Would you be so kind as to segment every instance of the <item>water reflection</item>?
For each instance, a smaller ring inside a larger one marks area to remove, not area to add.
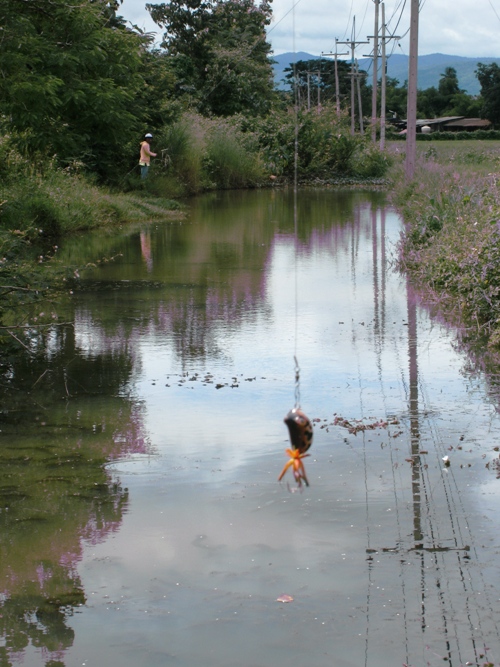
[[[85,544],[98,544],[118,529],[128,504],[128,491],[103,467],[103,463],[128,454],[147,451],[140,406],[115,395],[130,375],[131,364],[127,355],[107,352],[90,356],[77,348],[73,325],[30,332],[30,355],[18,352],[11,354],[6,365],[1,388],[0,491],[0,636],[3,640],[0,650],[1,665],[10,665],[20,662],[26,651],[36,650],[48,665],[64,665],[64,654],[73,643],[74,632],[67,624],[67,619],[87,601],[77,569]]]
[[[76,308],[77,336],[92,334],[92,340],[78,340],[85,347],[99,345],[106,349],[112,341],[133,350],[134,342],[147,331],[171,335],[179,357],[186,361],[220,355],[216,331],[221,325],[235,331],[258,313],[259,317],[270,318],[272,305],[269,299],[267,277],[277,249],[294,236],[293,193],[270,192],[250,199],[243,193],[222,194],[204,197],[193,203],[193,210],[187,222],[156,227],[116,241],[109,239],[99,252],[121,256],[118,261],[101,265],[83,277],[83,283],[102,293],[88,313],[85,304]],[[365,197],[347,192],[326,199],[321,192],[312,190],[301,194],[298,205],[299,227],[298,241],[300,256],[311,259],[318,249],[330,250],[333,260],[344,252],[353,252],[351,268],[355,273],[360,237],[367,231],[360,217],[359,203]],[[77,246],[66,252],[69,261],[79,261]],[[382,196],[374,193],[371,198],[375,209]],[[143,300],[150,305],[144,308]]]
[[[223,193],[197,198],[183,221],[128,230],[121,236],[90,235],[62,249],[69,262],[96,261],[95,269],[82,273],[81,288],[62,317],[73,324],[32,334],[31,356],[13,356],[4,378],[6,388],[1,436],[2,554],[0,569],[4,661],[53,664],[160,665],[173,660],[181,667],[243,667],[294,662],[315,667],[402,664],[460,664],[480,660],[480,647],[497,640],[498,615],[486,573],[494,573],[493,549],[481,546],[497,537],[495,520],[484,523],[485,503],[479,492],[495,474],[484,467],[484,456],[500,428],[475,379],[463,376],[463,359],[451,351],[449,334],[430,320],[411,289],[388,265],[400,223],[379,194],[306,190],[297,199],[298,231],[295,235],[293,192],[280,191]],[[294,400],[294,354],[298,350],[303,407],[316,426],[307,471],[311,487],[290,495],[277,481],[288,439],[282,419]],[[335,419],[339,417],[374,427],[349,431]],[[296,598],[292,605],[272,606],[283,592]],[[446,470],[441,459],[448,452],[454,461]]]

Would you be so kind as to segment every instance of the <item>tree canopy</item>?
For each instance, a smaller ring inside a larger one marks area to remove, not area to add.
[[[27,156],[42,155],[61,166],[79,164],[102,179],[112,181],[130,170],[136,157],[140,138],[145,131],[158,131],[180,117],[183,111],[193,110],[204,115],[228,117],[241,114],[248,118],[263,117],[294,102],[289,94],[274,90],[271,48],[265,31],[272,18],[272,0],[172,0],[145,6],[163,33],[162,44],[153,46],[151,36],[127,25],[118,13],[122,0],[0,0],[0,131]],[[479,64],[476,73],[481,84],[481,99],[473,98],[460,89],[456,69],[446,67],[437,86],[418,92],[418,115],[425,118],[446,115],[483,116],[500,126],[500,66]],[[300,61],[284,72],[290,88],[296,85],[302,105],[310,100],[310,105],[336,103],[335,62],[331,59]],[[394,112],[402,118],[406,113],[406,84],[387,79],[387,116]],[[346,108],[350,107],[350,62],[339,60],[337,64],[340,102]],[[364,116],[371,115],[371,86],[367,84],[366,73],[361,72],[360,86]]]
[[[260,116],[269,110],[274,94],[272,66],[269,56],[271,48],[266,38],[265,27],[271,22],[271,0],[262,0],[258,5],[252,0],[172,0],[167,3],[145,5],[154,21],[165,30],[161,46],[176,62],[175,66],[179,76],[178,88],[181,93],[191,93],[200,111],[225,116],[241,112]]]
[[[141,86],[139,71],[145,40],[124,27],[115,14],[117,4],[99,0],[70,3],[66,0],[29,0],[0,0],[0,24],[2,28],[2,48],[0,52],[0,109],[5,129],[17,132],[19,143],[31,151],[37,150],[57,156],[59,162],[82,161],[98,173],[105,174],[122,157],[124,137],[138,131],[139,123],[135,108],[136,98]]]
[[[307,61],[299,60],[291,67],[284,68],[286,84],[292,89],[296,85],[301,101],[308,99],[308,88],[313,91],[320,89],[320,99],[324,102],[335,102],[336,98],[335,67],[335,61],[322,58]],[[339,85],[339,96],[341,101],[347,100],[350,95],[350,75],[351,67],[349,62],[342,60],[337,60],[337,74]],[[366,75],[361,80],[364,87],[366,80]],[[316,94],[312,93],[313,99]]]
[[[483,116],[496,125],[500,125],[500,67],[495,62],[488,65],[482,63],[478,63],[476,74],[481,86],[481,95],[483,102]]]

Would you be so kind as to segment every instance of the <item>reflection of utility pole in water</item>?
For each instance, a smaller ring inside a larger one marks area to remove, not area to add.
[[[380,352],[380,346],[381,342],[380,337],[379,295],[380,291],[379,285],[378,268],[378,245],[377,222],[377,211],[372,204],[371,216],[372,228],[372,254],[373,276],[374,317],[374,328],[375,338],[378,350],[377,357],[377,364],[379,371],[379,376],[381,371]]]
[[[365,667],[369,665],[373,637],[371,609],[375,590],[377,562],[371,554],[377,553],[394,554],[409,554],[400,556],[401,600],[403,607],[401,632],[402,650],[406,650],[406,664],[415,664],[409,660],[425,636],[432,637],[430,621],[439,617],[441,638],[434,638],[444,646],[444,655],[440,656],[450,666],[463,665],[461,642],[466,641],[457,630],[458,622],[455,606],[461,604],[464,595],[466,611],[463,621],[473,644],[469,648],[476,657],[474,664],[481,664],[476,635],[478,628],[474,626],[469,606],[476,593],[464,565],[470,546],[461,544],[457,538],[461,537],[460,518],[454,515],[450,499],[452,490],[446,487],[448,473],[440,472],[449,512],[452,534],[451,540],[442,533],[446,527],[439,519],[439,513],[445,514],[438,505],[437,485],[432,483],[423,456],[421,444],[422,430],[427,439],[427,417],[421,416],[419,411],[424,400],[418,362],[418,341],[417,298],[408,280],[406,288],[408,371],[408,402],[410,454],[406,461],[411,463],[411,501],[406,506],[411,515],[405,520],[412,523],[412,528],[403,535],[398,517],[398,533],[393,543],[377,549],[371,541],[368,505],[370,493],[366,485],[367,525],[368,583],[366,609]],[[383,392],[381,353],[383,349],[385,298],[385,218],[378,227],[377,213],[374,207],[371,212],[372,240],[374,329],[379,376]],[[391,577],[391,564],[386,564],[380,575]],[[464,591],[454,589],[457,580]],[[406,566],[413,565],[411,574]],[[404,484],[406,494],[408,486],[407,480]],[[394,493],[399,495],[395,482]]]
[[[387,274],[386,267],[385,218],[386,214],[384,208],[377,210],[374,205],[371,212],[372,234],[372,248],[373,282],[374,316],[374,331],[377,348],[377,364],[380,380],[382,383],[382,368],[381,353],[385,335],[386,303],[386,286]],[[380,215],[380,231],[378,231],[378,215]]]
[[[414,547],[422,546],[423,535],[421,522],[420,459],[419,399],[418,392],[418,369],[417,346],[417,323],[416,302],[410,286],[407,279],[406,289],[407,293],[408,339],[409,371],[409,405],[410,427],[410,444],[412,463],[412,491],[413,505]]]

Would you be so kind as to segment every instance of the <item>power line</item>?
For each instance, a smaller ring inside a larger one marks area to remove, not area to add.
[[[500,17],[495,8],[491,0],[489,0],[489,3],[498,20],[500,21]]]
[[[303,1],[301,0],[297,0],[292,6],[282,17],[282,18],[277,21],[273,26],[273,27],[266,31],[267,35],[275,29],[290,13],[294,11],[295,7]]]
[[[403,5],[397,21],[396,26],[392,29],[394,33],[395,32],[396,32],[402,19],[403,14],[406,7],[406,4],[407,0],[403,0]],[[387,22],[387,26],[389,26],[394,17],[395,14],[397,10],[397,7],[391,18]]]
[[[349,14],[345,30],[344,29],[344,33],[342,37],[342,40],[344,40],[347,34],[349,27],[351,23],[351,18],[353,11],[353,6],[354,0],[351,0],[351,4],[349,12]]]
[[[401,6],[401,4],[403,5],[395,29],[398,27],[402,17],[404,10],[406,6],[406,1],[408,0],[399,0],[398,4],[394,10],[391,16],[387,21],[387,26],[389,27],[395,16]]]

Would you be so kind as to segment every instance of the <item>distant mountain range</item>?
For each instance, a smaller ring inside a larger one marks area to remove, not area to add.
[[[480,86],[475,74],[478,63],[489,64],[495,62],[500,66],[500,58],[486,57],[473,58],[434,53],[434,54],[418,56],[418,89],[425,89],[433,86],[437,87],[442,74],[446,67],[453,67],[457,72],[459,87],[472,95],[477,95],[480,91]],[[283,88],[284,69],[294,62],[305,60],[320,59],[320,56],[315,56],[305,52],[289,53],[282,54],[272,57],[276,62],[274,66],[274,76],[276,84],[279,88]],[[398,80],[402,84],[408,79],[408,56],[396,53],[387,59],[387,75]],[[360,69],[371,71],[371,59],[362,58],[358,61]]]

